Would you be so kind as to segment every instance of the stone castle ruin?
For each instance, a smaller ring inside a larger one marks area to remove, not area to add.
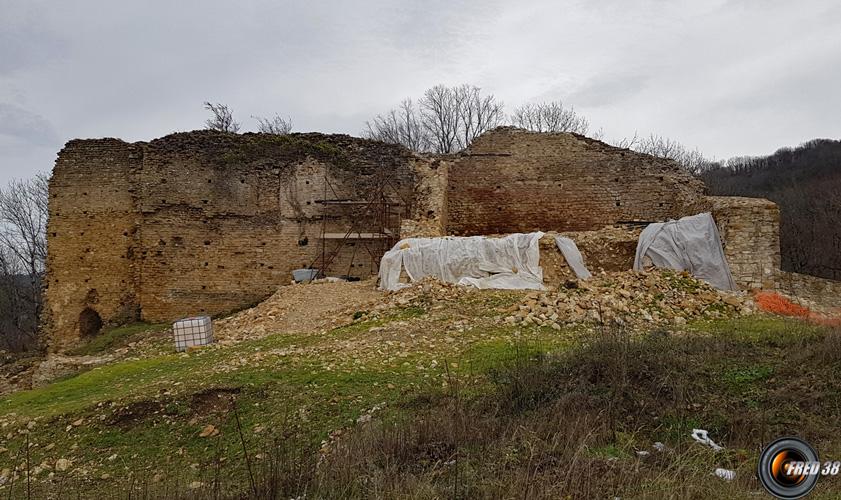
[[[380,256],[398,240],[408,236],[491,235],[540,230],[574,234],[589,267],[610,270],[630,269],[640,226],[710,210],[717,222],[733,277],[741,288],[783,288],[809,296],[841,297],[841,283],[779,272],[778,208],[767,200],[705,196],[703,184],[673,162],[615,147],[579,135],[536,133],[505,127],[484,134],[465,151],[455,155],[419,155],[395,145],[341,135],[297,134],[282,136],[249,133],[240,135],[206,131],[173,134],[150,142],[127,143],[116,139],[73,140],[59,154],[50,184],[45,328],[55,349],[97,333],[101,327],[137,321],[164,322],[195,314],[217,315],[252,305],[290,282],[292,270],[313,267],[325,275],[364,278],[376,274]]]

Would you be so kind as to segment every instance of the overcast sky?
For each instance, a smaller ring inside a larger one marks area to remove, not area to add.
[[[251,115],[291,115],[295,130],[360,134],[366,120],[435,84],[473,83],[503,100],[508,111],[521,103],[560,99],[590,119],[594,129],[603,128],[608,139],[652,132],[665,135],[719,159],[736,155],[763,154],[816,137],[841,139],[841,2],[829,0],[736,0],[724,1],[622,0],[542,1],[450,0],[415,2],[390,0],[320,1],[186,1],[0,0],[0,182],[51,169],[57,151],[71,138],[119,137],[130,141],[151,139],[171,132],[202,128],[206,115],[201,102],[209,100],[230,104],[244,129],[256,128]]]

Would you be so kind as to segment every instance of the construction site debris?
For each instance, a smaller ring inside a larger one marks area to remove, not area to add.
[[[308,332],[337,327],[352,322],[355,311],[371,309],[374,304],[382,299],[384,294],[376,289],[373,280],[355,282],[318,280],[307,284],[299,284],[281,287],[275,294],[254,307],[216,321],[214,334],[219,343],[226,344],[253,338],[258,338],[275,333],[292,332]]]
[[[756,309],[751,298],[746,293],[720,291],[686,273],[663,270],[648,272],[626,271],[600,274],[587,281],[568,280],[555,290],[546,292],[534,292],[527,294],[525,301],[515,307],[505,319],[507,323],[544,326],[559,329],[565,324],[588,323],[624,325],[644,323],[681,325],[692,319],[710,319],[750,313]]]

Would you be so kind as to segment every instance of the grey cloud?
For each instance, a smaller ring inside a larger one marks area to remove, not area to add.
[[[623,73],[606,73],[591,78],[582,84],[580,88],[570,94],[567,100],[571,105],[586,107],[598,107],[617,104],[637,94],[643,90],[651,78],[651,73],[639,71],[631,71]]]
[[[26,143],[38,146],[57,143],[58,135],[50,122],[41,116],[16,105],[5,103],[0,103],[0,134],[14,138]]]
[[[500,97],[509,110],[527,101],[560,99],[589,118],[593,129],[603,127],[610,138],[653,131],[721,156],[769,151],[802,140],[804,134],[838,135],[840,62],[831,49],[841,45],[839,8],[833,0],[767,3],[756,0],[711,0],[707,2],[674,2],[663,0],[538,0],[526,3],[472,0],[379,0],[299,2],[272,0],[203,0],[127,2],[100,0],[0,0],[0,165],[41,171],[50,169],[54,155],[64,138],[115,136],[130,140],[148,139],[177,130],[200,128],[206,118],[201,102],[208,99],[229,104],[245,128],[254,129],[250,115],[291,115],[296,129],[359,134],[367,119],[435,84],[473,83]],[[745,127],[747,122],[764,122],[765,127]]]
[[[16,71],[41,65],[60,56],[64,53],[64,44],[62,39],[39,21],[43,16],[43,6],[37,0],[27,4],[17,3],[8,0],[0,0],[0,58],[0,76],[10,74]]]

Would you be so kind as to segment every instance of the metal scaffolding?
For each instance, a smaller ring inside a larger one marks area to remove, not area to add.
[[[325,174],[324,183],[324,198],[314,202],[322,207],[321,215],[322,225],[320,236],[320,252],[309,268],[319,269],[318,277],[325,277],[329,274],[350,279],[355,278],[353,268],[360,247],[368,254],[372,263],[372,273],[377,273],[380,257],[398,241],[402,214],[401,208],[407,205],[391,181],[391,173],[380,167],[372,180],[372,185],[367,194],[360,199],[349,199],[337,197],[336,191]],[[348,247],[353,248],[347,268],[341,270],[331,269],[337,257]],[[328,221],[345,221],[349,223],[345,229],[328,228]]]

